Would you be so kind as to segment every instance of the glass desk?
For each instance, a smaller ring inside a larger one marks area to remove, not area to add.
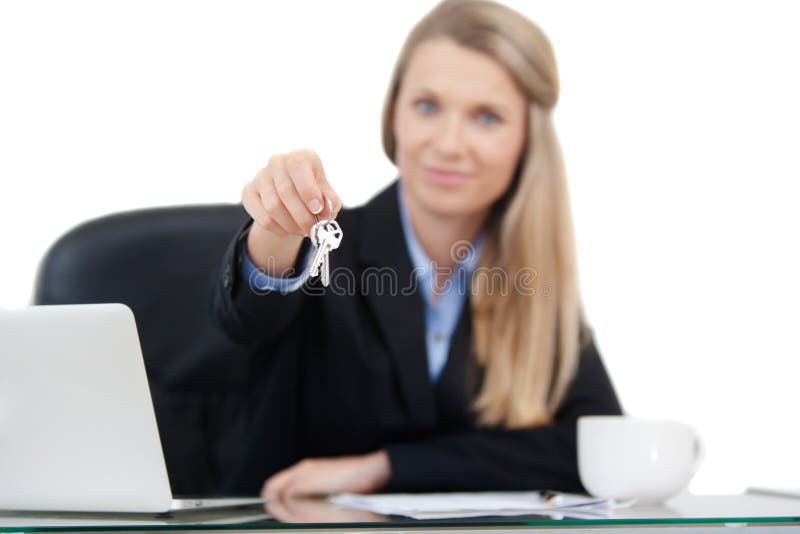
[[[607,516],[580,518],[560,514],[437,520],[416,520],[398,516],[386,516],[338,507],[325,500],[299,499],[275,502],[262,506],[241,507],[222,510],[188,510],[164,515],[0,512],[0,532],[153,531],[169,530],[190,531],[254,531],[281,530],[369,532],[388,531],[420,532],[533,531],[564,529],[572,532],[615,533],[643,531],[661,534],[720,531],[724,529],[746,529],[758,532],[800,532],[800,499],[753,495],[711,496],[694,496],[686,494],[675,498],[660,506],[637,506],[609,511]]]

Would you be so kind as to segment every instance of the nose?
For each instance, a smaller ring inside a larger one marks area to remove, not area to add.
[[[451,114],[443,118],[436,136],[435,145],[436,149],[444,156],[450,156],[459,155],[465,150],[465,143],[463,125],[460,117],[454,114]]]

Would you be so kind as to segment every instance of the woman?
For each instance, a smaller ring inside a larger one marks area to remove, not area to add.
[[[583,317],[578,291],[575,254],[566,180],[550,115],[559,95],[556,63],[548,40],[532,22],[507,7],[484,1],[446,0],[431,11],[410,33],[392,74],[382,119],[385,154],[397,165],[400,179],[363,206],[336,215],[344,234],[340,247],[331,253],[332,283],[327,289],[308,276],[309,234],[316,214],[327,218],[326,199],[337,213],[341,205],[316,154],[306,150],[275,156],[242,191],[243,204],[254,220],[229,247],[213,307],[229,335],[252,343],[259,356],[253,375],[259,394],[253,400],[256,434],[236,482],[236,491],[262,490],[268,496],[325,494],[343,492],[523,489],[580,490],[575,451],[575,420],[582,414],[620,414],[620,407]]]

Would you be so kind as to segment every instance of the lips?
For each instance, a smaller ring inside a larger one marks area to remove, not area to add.
[[[461,171],[432,167],[425,167],[424,171],[432,181],[442,184],[458,184],[463,182],[468,179],[469,174]]]

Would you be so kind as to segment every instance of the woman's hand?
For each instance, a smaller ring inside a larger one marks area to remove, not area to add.
[[[294,235],[301,237],[306,236],[314,222],[313,215],[327,208],[324,196],[330,199],[336,212],[341,207],[338,196],[327,182],[319,156],[311,150],[299,150],[283,154],[272,155],[266,168],[258,172],[254,178],[245,185],[242,191],[242,201],[245,208],[258,226],[279,236]]]
[[[313,215],[324,211],[322,218],[328,218],[326,198],[331,201],[335,214],[340,209],[341,203],[338,196],[328,183],[319,156],[311,150],[299,150],[283,154],[278,154],[271,157],[267,166],[256,174],[254,178],[243,187],[242,194],[243,206],[254,221],[247,242],[248,255],[255,264],[265,269],[267,275],[280,276],[293,265],[303,237],[308,235],[315,221]]]
[[[347,492],[352,493],[370,493],[378,490],[390,480],[391,468],[387,453],[383,449],[366,455],[329,458],[306,459],[272,476],[264,483],[261,493],[262,497],[282,497],[315,496]]]

